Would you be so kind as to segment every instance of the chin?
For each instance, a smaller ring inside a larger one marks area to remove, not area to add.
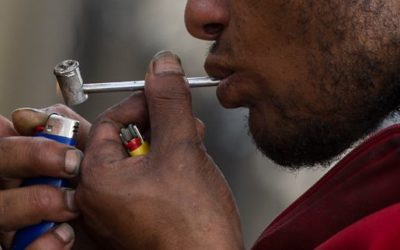
[[[296,121],[292,122],[286,121],[281,121],[274,124],[254,115],[250,114],[249,121],[249,129],[254,142],[259,150],[267,157],[279,165],[295,170],[305,167],[321,166],[328,166],[346,149],[350,146],[355,139],[342,136],[344,134],[337,131],[331,131],[329,127],[318,121]]]

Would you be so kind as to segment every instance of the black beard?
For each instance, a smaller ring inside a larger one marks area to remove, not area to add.
[[[400,66],[396,65],[392,68],[386,64],[372,64],[376,67],[368,70],[362,67],[357,69],[345,67],[353,73],[351,77],[352,83],[359,91],[347,93],[339,92],[342,97],[342,101],[335,93],[330,99],[332,103],[336,99],[336,105],[340,111],[340,119],[330,119],[329,115],[320,115],[305,120],[298,117],[291,117],[285,112],[289,107],[284,105],[275,108],[281,111],[281,123],[275,126],[283,128],[289,124],[296,128],[292,131],[281,130],[282,133],[273,133],[261,124],[256,124],[256,119],[252,119],[254,115],[250,109],[249,123],[250,131],[257,146],[264,154],[278,164],[293,169],[298,169],[305,166],[313,166],[317,164],[327,166],[341,153],[348,148],[356,141],[366,136],[375,130],[386,117],[398,111],[400,102]],[[383,77],[379,83],[374,82],[371,76],[377,72],[382,73]],[[378,91],[375,86],[385,86]],[[280,106],[279,101],[275,101],[275,105]],[[358,68],[361,64],[355,64]]]
[[[308,7],[303,10],[298,23],[304,23],[304,33],[299,37],[287,37],[295,43],[301,41],[306,44],[315,45],[319,50],[305,59],[304,64],[308,66],[309,84],[300,83],[281,83],[291,86],[300,86],[313,84],[314,91],[318,96],[320,109],[306,106],[305,100],[294,100],[294,95],[289,94],[285,97],[273,96],[266,96],[267,103],[274,109],[279,117],[274,125],[268,118],[268,114],[263,114],[255,107],[250,108],[249,128],[257,147],[269,158],[281,165],[296,169],[302,166],[312,166],[318,164],[329,165],[333,158],[348,148],[355,142],[374,131],[384,118],[399,109],[400,99],[400,32],[398,10],[390,5],[390,1],[338,1],[330,0],[323,4],[308,0]],[[210,47],[210,53],[236,54],[231,45],[218,40]],[[293,115],[293,105],[297,105],[304,114]],[[310,37],[307,32],[314,32]],[[304,98],[301,92],[298,96]]]
[[[352,1],[350,5],[356,3],[349,12],[343,12],[337,7],[323,11],[318,11],[311,6],[310,12],[319,13],[314,15],[315,19],[328,25],[317,28],[318,44],[319,52],[315,55],[311,55],[305,63],[309,66],[309,79],[319,96],[319,103],[314,104],[322,107],[322,111],[308,107],[301,106],[302,110],[308,109],[305,114],[295,117],[289,112],[296,103],[293,99],[290,104],[272,96],[268,97],[279,112],[280,116],[279,124],[273,124],[279,131],[270,131],[262,123],[266,124],[267,114],[252,114],[257,111],[250,110],[249,124],[255,143],[262,152],[277,163],[295,169],[301,166],[312,166],[316,164],[329,165],[331,160],[349,147],[356,141],[375,131],[385,117],[394,112],[398,111],[400,102],[400,45],[399,20],[397,12],[388,6],[379,10],[371,16],[370,12],[361,10],[361,1]],[[348,13],[358,13],[354,16],[365,18],[365,25],[353,25],[358,22]],[[335,6],[341,6],[342,2],[329,1]],[[302,86],[301,82],[292,86]],[[375,36],[368,36],[372,31]],[[299,100],[298,106],[304,104]],[[358,42],[362,39],[369,42]]]

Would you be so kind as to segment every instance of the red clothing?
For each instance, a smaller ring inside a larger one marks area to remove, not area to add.
[[[400,249],[400,125],[394,125],[373,136],[355,149],[342,160],[319,181],[275,219],[262,234],[253,248],[255,250],[266,249],[270,250],[279,249],[289,250],[294,249],[349,249],[353,250],[370,249],[378,250],[393,249]]]

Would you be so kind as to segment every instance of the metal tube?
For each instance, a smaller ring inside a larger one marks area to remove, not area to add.
[[[125,91],[131,91],[140,90],[144,89],[145,81],[140,80],[138,81],[112,82],[102,83],[84,83],[82,87],[85,94],[94,93],[112,92]],[[194,77],[190,78],[187,78],[190,88],[199,87],[214,86],[218,85],[220,81],[218,80],[207,77]]]

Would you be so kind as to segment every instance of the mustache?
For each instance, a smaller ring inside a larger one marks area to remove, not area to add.
[[[235,53],[234,49],[231,43],[230,42],[225,40],[223,41],[220,39],[216,39],[218,40],[213,41],[210,46],[208,50],[209,54],[216,54],[228,56],[233,56]]]
[[[217,41],[212,42],[208,50],[208,53],[211,54],[215,54],[220,46],[220,44],[219,40],[215,40]]]

